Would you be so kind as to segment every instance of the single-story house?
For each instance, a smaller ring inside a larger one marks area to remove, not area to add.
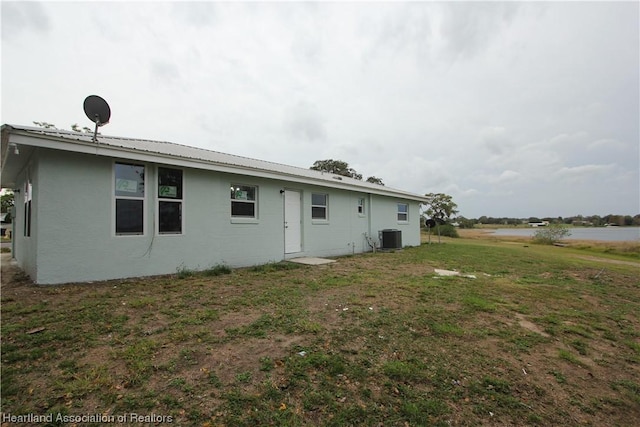
[[[2,187],[15,190],[14,247],[13,256],[21,268],[38,284],[80,282],[175,273],[179,269],[204,269],[222,264],[234,267],[249,266],[306,256],[323,257],[367,252],[376,247],[420,245],[420,206],[423,196],[341,176],[166,142],[98,135],[96,143],[91,134],[60,130],[11,125],[2,125],[2,167],[0,174]]]
[[[11,230],[11,223],[10,219],[11,217],[9,213],[0,213],[0,236],[5,237],[5,236],[9,236],[10,238]]]

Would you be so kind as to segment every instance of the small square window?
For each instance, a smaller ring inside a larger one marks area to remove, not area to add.
[[[133,199],[116,199],[116,234],[143,234],[143,218],[144,204],[143,200]]]
[[[359,198],[358,201],[357,211],[360,216],[364,216],[365,214],[365,199],[363,198]]]
[[[230,188],[231,208],[231,214],[232,218],[257,218],[257,187],[244,185],[232,184]]]
[[[397,206],[397,220],[403,222],[407,222],[408,220],[408,204],[398,203]]]
[[[158,168],[158,197],[165,199],[182,199],[182,170],[162,168]]]
[[[144,166],[131,164],[115,163],[115,197],[144,197]]]
[[[182,233],[182,202],[166,201],[159,201],[159,233]]]
[[[312,212],[312,219],[321,220],[327,220],[328,218],[327,214],[328,210],[328,195],[324,194],[320,194],[312,193],[312,207],[311,205]]]

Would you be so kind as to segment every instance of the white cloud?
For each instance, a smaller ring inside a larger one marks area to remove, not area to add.
[[[51,29],[51,23],[41,4],[37,2],[2,2],[1,6],[2,16],[2,40],[10,40],[14,41],[18,40],[29,33],[36,33],[44,37]]]
[[[584,182],[590,180],[602,179],[602,177],[609,175],[617,169],[615,164],[600,165],[596,164],[588,164],[590,165],[585,165],[570,167],[563,167],[554,174],[555,178],[566,179],[573,183],[580,182]]]
[[[172,84],[179,81],[181,76],[180,71],[177,65],[171,62],[161,59],[155,59],[151,60],[150,67],[152,76],[159,79],[163,85],[167,83]]]
[[[587,149],[591,151],[598,150],[606,150],[619,151],[625,149],[625,144],[618,140],[609,138],[610,139],[600,139],[592,142],[587,145]]]
[[[489,47],[490,43],[507,27],[515,14],[519,5],[515,3],[481,2],[471,7],[463,3],[453,3],[447,4],[440,27],[447,56],[457,59],[464,59],[471,60],[475,56],[480,54]]]
[[[327,134],[323,117],[317,106],[309,102],[301,101],[287,109],[285,123],[285,127],[287,132],[294,141],[307,142],[320,142],[326,140]]]
[[[496,182],[501,183],[512,183],[520,177],[522,175],[519,173],[511,170],[507,170],[503,172],[502,172],[498,178],[497,178]]]
[[[507,133],[507,130],[503,127],[495,126],[484,127],[480,132],[480,139],[482,144],[488,149],[491,154],[498,155],[503,153],[505,149],[511,146]]]

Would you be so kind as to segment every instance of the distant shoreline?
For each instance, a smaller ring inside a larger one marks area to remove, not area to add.
[[[598,242],[633,243],[637,244],[640,243],[640,227],[634,226],[594,227],[579,227],[569,227],[571,235],[562,240],[568,242],[578,242],[591,241]],[[458,232],[461,237],[474,238],[505,238],[522,240],[524,239],[529,240],[539,228],[531,227],[487,227],[468,229],[459,229]]]

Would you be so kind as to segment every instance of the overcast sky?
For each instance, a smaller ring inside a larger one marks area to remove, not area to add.
[[[627,214],[640,214],[639,91],[640,12],[638,2],[487,3],[242,3],[188,2],[1,2],[2,23],[2,123],[32,125],[32,121],[47,121],[67,130],[73,124],[92,127],[81,106],[86,95],[97,94],[108,100],[112,111],[111,122],[101,129],[102,134],[168,141],[308,168],[318,159],[341,159],[366,177],[376,175],[388,186],[417,193],[442,192],[452,195],[462,215],[469,218]]]

